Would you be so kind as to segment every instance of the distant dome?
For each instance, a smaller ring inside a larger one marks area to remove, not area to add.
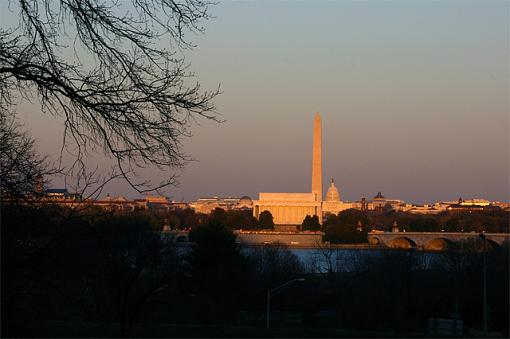
[[[382,192],[378,192],[376,196],[375,195],[374,199],[385,199],[385,197],[380,193]]]
[[[241,197],[238,203],[237,207],[240,208],[252,208],[253,206],[253,202],[251,198],[247,196],[242,196],[244,197]]]
[[[327,192],[326,197],[326,201],[337,202],[341,201],[340,200],[340,196],[337,188],[335,187],[333,179],[332,178],[331,184]]]

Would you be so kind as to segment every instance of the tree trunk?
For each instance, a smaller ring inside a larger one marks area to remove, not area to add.
[[[128,332],[130,332],[128,316],[127,317],[127,312],[125,309],[121,311],[120,316],[120,337],[123,338],[128,338],[130,333]]]

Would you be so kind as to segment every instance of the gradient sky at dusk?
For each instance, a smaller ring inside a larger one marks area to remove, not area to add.
[[[419,203],[479,197],[508,201],[509,187],[509,5],[507,1],[350,2],[223,2],[211,8],[214,18],[204,24],[205,35],[188,37],[199,47],[185,53],[203,88],[213,89],[220,83],[223,93],[216,101],[218,111],[226,122],[221,124],[200,120],[192,138],[184,140],[184,151],[196,159],[180,173],[180,186],[167,189],[164,193],[176,200],[190,200],[203,196],[250,196],[255,199],[260,191],[287,192],[306,192],[311,190],[312,127],[314,112],[320,111],[323,121],[323,171],[324,193],[332,176],[344,201],[359,199],[362,194],[370,198],[380,191],[388,197]],[[17,107],[21,117],[36,138],[41,152],[56,156],[61,144],[60,121],[39,114],[37,106],[24,104]],[[125,182],[118,182],[108,186],[104,194],[138,196]],[[147,170],[141,172],[157,181],[168,174]],[[92,167],[100,160],[90,159]],[[59,180],[54,180],[54,186],[62,185]],[[2,19],[6,20],[4,3]]]

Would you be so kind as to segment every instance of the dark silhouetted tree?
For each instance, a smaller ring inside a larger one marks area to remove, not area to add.
[[[9,114],[0,107],[0,199],[4,202],[6,198],[13,199],[25,198],[28,193],[34,193],[35,188],[37,181],[42,179],[45,175],[51,175],[57,173],[57,170],[52,168],[46,157],[40,156],[37,152],[35,145],[35,140],[30,137],[26,132],[22,131],[22,127],[16,120],[14,114]],[[41,180],[40,185],[44,184]]]
[[[249,230],[257,228],[258,221],[253,216],[251,210],[231,210],[227,212],[225,220],[225,224],[232,229],[242,229]]]
[[[148,299],[158,292],[169,287],[179,274],[180,266],[178,257],[172,246],[163,242],[159,233],[160,225],[154,218],[146,214],[128,214],[110,216],[100,221],[93,226],[92,234],[98,249],[97,262],[94,271],[98,280],[99,287],[103,286],[108,293],[112,308],[116,314],[120,325],[120,337],[127,337],[131,332],[133,325],[139,318],[144,306]]]
[[[329,241],[332,243],[362,243],[367,242],[368,229],[370,221],[364,212],[353,209],[347,209],[349,210],[342,211],[336,216],[330,216],[323,226],[325,234],[324,240]],[[362,231],[358,231],[357,227],[359,221],[362,226]]]
[[[200,213],[196,213],[193,209],[189,208],[183,209],[178,209],[167,212],[163,217],[166,218],[170,226],[181,229],[189,229],[201,224],[205,223],[209,218],[209,216]]]
[[[227,214],[227,213],[224,209],[217,207],[210,213],[210,219],[224,224],[226,220]]]
[[[242,287],[246,285],[246,260],[235,240],[235,236],[230,228],[226,227],[223,223],[214,220],[194,228],[190,231],[189,238],[195,244],[189,256],[189,261],[191,268],[193,293],[197,296],[196,301],[199,305],[196,305],[197,316],[200,321],[207,322],[213,321],[220,322],[227,322],[235,317],[235,312],[239,305],[239,300],[243,295]]]
[[[304,219],[301,226],[301,230],[306,231],[318,231],[321,229],[321,225],[320,225],[318,216],[316,215],[313,216],[307,215]]]
[[[391,204],[387,203],[383,206],[383,212],[385,215],[389,215],[395,211]]]
[[[258,222],[259,226],[261,229],[265,229],[274,230],[274,225],[273,218],[272,214],[268,211],[264,211],[260,213]]]
[[[418,232],[437,232],[442,230],[441,226],[436,218],[426,217],[421,217],[421,216],[409,222],[409,231]]]
[[[286,247],[280,244],[273,244],[270,246],[259,246],[247,248],[245,252],[247,257],[248,269],[248,290],[246,294],[250,302],[254,307],[259,308],[266,305],[261,305],[260,301],[266,297],[267,290],[280,285],[290,280],[304,275],[305,271],[303,264],[296,255]]]

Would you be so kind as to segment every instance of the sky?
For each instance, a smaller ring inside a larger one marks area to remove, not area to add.
[[[323,169],[324,195],[333,177],[343,200],[356,200],[363,196],[370,198],[380,191],[387,197],[418,203],[474,198],[509,201],[509,49],[509,1],[409,1],[340,1],[318,2],[314,1],[246,2],[224,1],[210,8],[213,19],[204,23],[205,34],[188,36],[197,47],[184,53],[203,88],[214,89],[220,84],[222,93],[215,101],[220,118],[226,121],[220,124],[201,119],[192,128],[193,136],[183,141],[183,151],[195,159],[181,171],[160,172],[150,169],[141,171],[142,175],[157,182],[174,173],[179,174],[179,186],[166,189],[163,193],[175,201],[187,201],[206,196],[249,196],[255,200],[260,192],[309,192],[311,187],[312,132],[314,112],[321,112],[323,127]],[[35,104],[22,103],[17,109],[26,127],[38,141],[39,150],[56,158],[62,142],[61,121],[42,114]],[[138,193],[120,180],[107,186],[103,194],[139,197]],[[102,161],[99,156],[88,159],[92,167]],[[53,179],[55,188],[63,185],[61,179]],[[1,20],[6,20],[4,2]]]

